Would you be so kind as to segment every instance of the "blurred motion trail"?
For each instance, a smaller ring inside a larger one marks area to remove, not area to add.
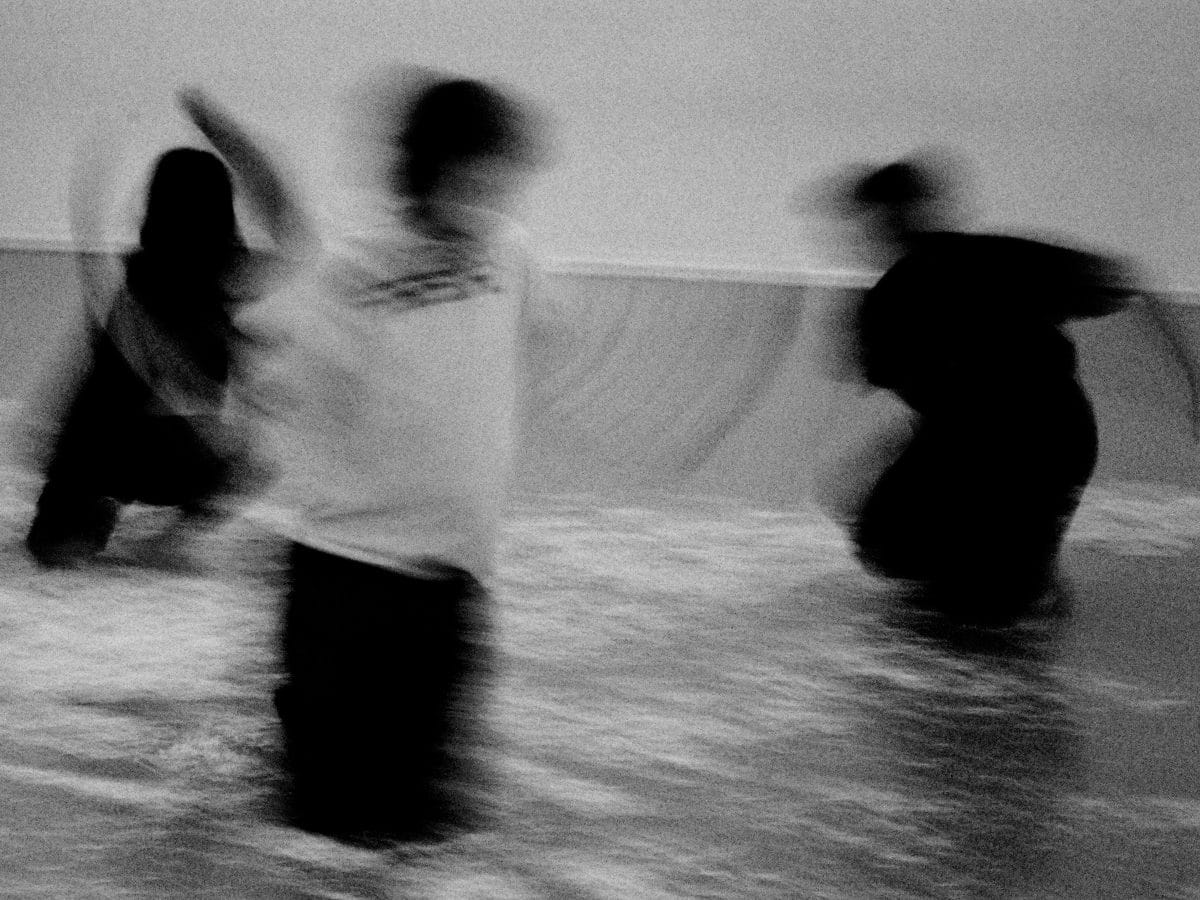
[[[1200,884],[1200,787],[1195,778],[1197,672],[1192,651],[1200,623],[1193,596],[1200,497],[1173,488],[1113,482],[1091,488],[1067,543],[1076,596],[1072,615],[999,630],[946,631],[936,620],[907,610],[856,568],[837,529],[812,510],[768,511],[737,501],[660,497],[637,505],[587,496],[521,497],[507,528],[497,591],[503,676],[495,708],[498,820],[486,830],[446,842],[368,851],[292,830],[277,812],[278,736],[269,698],[275,679],[276,546],[265,505],[206,539],[202,572],[139,569],[131,553],[164,513],[135,506],[107,555],[91,568],[38,572],[19,547],[36,484],[9,468],[0,501],[0,642],[0,790],[4,799],[0,879],[11,897],[245,897],[1080,897],[1186,896]]]

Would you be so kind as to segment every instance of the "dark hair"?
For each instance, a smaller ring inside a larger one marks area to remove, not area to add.
[[[420,197],[431,193],[445,164],[490,155],[501,155],[518,162],[532,164],[536,161],[537,149],[533,124],[529,116],[517,102],[495,88],[474,80],[435,80],[422,88],[408,106],[398,143],[404,155],[400,188],[410,195]]]
[[[876,169],[859,182],[853,193],[854,200],[861,204],[876,204],[888,206],[904,206],[941,196],[941,186],[928,170],[909,161],[898,161]]]
[[[189,306],[225,303],[225,293],[220,281],[244,246],[234,210],[232,178],[223,162],[211,152],[190,148],[173,148],[157,160],[148,188],[145,212],[140,231],[140,246],[125,258],[126,285],[145,307],[161,315],[190,315]]]
[[[140,231],[140,244],[144,251],[192,254],[224,251],[242,244],[234,209],[232,179],[224,163],[214,153],[192,148],[175,148],[164,153],[156,163],[148,190],[145,212]]]

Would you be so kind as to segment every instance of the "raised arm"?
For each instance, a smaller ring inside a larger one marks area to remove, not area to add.
[[[182,108],[219,153],[225,158],[244,188],[255,210],[261,217],[278,250],[286,255],[300,257],[312,251],[316,244],[316,236],[309,218],[292,189],[276,165],[229,113],[198,88],[187,88],[180,91],[178,98]]]

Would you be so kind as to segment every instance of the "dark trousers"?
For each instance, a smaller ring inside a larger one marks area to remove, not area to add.
[[[51,565],[91,556],[103,551],[116,525],[121,505],[132,502],[177,507],[187,516],[208,516],[210,503],[232,484],[233,465],[207,444],[200,434],[209,423],[197,417],[143,415],[107,421],[102,429],[91,422],[86,430],[81,423],[69,423],[49,468],[25,544],[38,561]]]
[[[98,339],[92,369],[72,400],[46,469],[46,479],[25,544],[37,560],[46,565],[64,564],[95,555],[104,549],[116,525],[121,505],[134,502],[179,508],[185,515],[208,516],[213,498],[231,489],[238,464],[214,445],[214,437],[228,434],[218,412],[196,415],[153,415],[147,411],[154,401],[153,391],[136,375],[110,341]]]
[[[437,579],[417,578],[295,544],[291,548],[290,578],[281,636],[285,681],[275,696],[284,734],[295,823],[314,831],[346,835],[380,833],[388,837],[425,836],[449,826],[468,824],[478,803],[479,757],[483,742],[483,706],[492,665],[484,590],[465,572]]]
[[[879,480],[861,510],[851,532],[860,562],[881,575],[918,582],[920,600],[961,618],[1004,619],[1025,612],[1053,583],[1060,546],[1097,461],[1096,429],[1090,406],[1081,392],[1072,392],[1043,410],[1013,412],[1007,420],[977,420],[969,416],[921,425],[909,446]]]

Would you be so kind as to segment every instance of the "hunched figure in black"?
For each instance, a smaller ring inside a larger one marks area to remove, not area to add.
[[[139,244],[124,260],[124,278],[104,319],[90,323],[87,336],[92,365],[69,402],[46,466],[46,480],[26,542],[35,559],[50,565],[70,563],[102,551],[115,525],[120,505],[132,502],[178,507],[188,516],[201,516],[231,478],[233,461],[227,456],[221,416],[230,366],[231,308],[237,300],[230,286],[247,259],[234,216],[232,183],[225,165],[211,152],[178,147],[162,155],[151,178]]]
[[[1024,611],[1054,585],[1059,546],[1097,461],[1097,432],[1092,407],[1077,377],[1075,349],[1063,326],[1069,319],[1102,316],[1120,309],[1129,290],[1118,285],[1118,265],[1100,255],[1015,237],[940,231],[944,184],[917,162],[897,162],[871,173],[858,184],[853,199],[883,237],[899,250],[899,258],[866,294],[859,311],[856,333],[864,377],[871,385],[891,391],[914,412],[912,439],[872,487],[850,527],[859,560],[879,574],[917,582],[922,601],[960,617],[996,619]]]

